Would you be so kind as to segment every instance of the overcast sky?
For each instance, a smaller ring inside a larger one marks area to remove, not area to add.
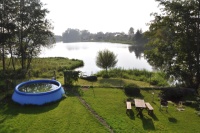
[[[158,7],[158,3],[153,0],[41,0],[42,3],[46,4],[45,8],[47,8],[50,12],[47,17],[51,20],[54,27],[53,32],[57,35],[62,35],[63,32],[69,28],[84,30],[88,30],[92,33],[101,32],[99,31],[106,32],[123,32],[127,33],[131,26],[136,30],[141,29],[145,32],[149,27],[145,25],[153,19],[150,17],[150,13],[159,11]]]

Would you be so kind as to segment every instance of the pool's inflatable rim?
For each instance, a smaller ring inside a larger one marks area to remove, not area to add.
[[[47,80],[43,79],[41,80],[36,80],[26,81],[21,83],[16,86],[14,92],[12,96],[12,99],[13,101],[22,105],[42,105],[56,101],[60,100],[63,96],[64,96],[65,92],[59,81],[53,80]],[[51,83],[59,86],[54,90],[49,91],[45,92],[33,93],[28,93],[19,91],[18,88],[26,84],[37,83],[41,83],[39,82],[46,83]]]
[[[58,89],[61,88],[61,83],[55,80],[42,79],[40,80],[32,80],[23,82],[19,84],[15,87],[15,92],[21,95],[44,95],[48,93],[53,93],[60,90]],[[19,87],[20,87],[27,84],[38,83],[42,83],[40,82],[45,83],[50,83],[54,84],[58,86],[57,89],[50,91],[45,92],[33,93],[28,93],[20,91],[19,92]]]

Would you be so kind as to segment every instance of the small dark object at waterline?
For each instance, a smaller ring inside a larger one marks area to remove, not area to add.
[[[97,81],[97,76],[83,76],[79,78],[89,81]]]

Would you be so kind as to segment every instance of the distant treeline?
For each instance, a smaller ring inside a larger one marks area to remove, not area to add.
[[[91,33],[87,30],[83,30],[75,29],[68,28],[62,35],[63,36],[55,35],[55,38],[56,42],[60,42],[61,41],[65,43],[74,42],[107,42],[122,43],[131,44],[135,44],[138,46],[142,46],[142,47],[148,42],[147,38],[144,37],[144,32],[143,34],[142,30],[137,30],[135,33],[134,30],[132,27],[129,30],[128,34],[126,34],[123,32],[116,32],[112,33],[110,32],[102,33],[104,32]]]

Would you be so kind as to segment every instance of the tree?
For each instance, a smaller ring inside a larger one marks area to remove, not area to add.
[[[82,30],[81,33],[81,41],[90,41],[90,32],[87,30]]]
[[[102,51],[99,51],[97,56],[96,59],[96,65],[101,68],[106,69],[106,75],[107,73],[108,68],[115,67],[116,63],[117,65],[118,60],[116,59],[117,57],[114,53],[106,49]]]
[[[135,28],[131,27],[128,32],[129,39],[132,40],[132,39],[134,35],[134,29]]]
[[[13,33],[13,32],[16,28],[16,27],[12,18],[13,18],[13,16],[12,14],[16,12],[16,9],[14,8],[13,7],[14,0],[7,1],[5,0],[0,0],[0,30],[1,28],[0,33],[0,39],[1,51],[2,57],[1,55],[3,69],[3,73],[5,74],[5,70],[6,66],[5,66],[6,64],[5,63],[6,53],[9,53],[7,46],[8,46],[10,39],[15,37]]]
[[[103,41],[104,39],[104,33],[102,32],[97,32],[96,36],[94,37],[96,37],[95,40],[99,41]]]
[[[150,64],[155,67],[167,73],[169,77],[173,77],[185,86],[193,88],[197,91],[199,87],[200,83],[200,72],[199,74],[200,67],[199,56],[200,58],[199,49],[199,13],[198,15],[199,9],[199,3],[195,0],[184,0],[186,1],[178,0],[173,1],[169,0],[157,0],[162,7],[161,14],[156,13],[152,14],[154,17],[154,21],[150,24],[149,31],[147,31],[145,35],[148,37],[149,41],[146,47],[150,50],[145,51],[145,56]]]
[[[80,42],[81,40],[81,35],[79,30],[77,29],[71,29],[69,28],[62,34],[63,38],[63,42]]]
[[[46,47],[51,46],[52,42],[51,38],[53,38],[53,33],[49,30],[53,29],[49,20],[45,18],[48,12],[48,10],[44,8],[43,7],[43,3],[39,2],[39,0],[8,0],[10,1],[4,0],[0,0],[0,3],[4,2],[3,6],[4,4],[3,13],[7,15],[1,15],[1,19],[5,23],[1,24],[0,28],[4,30],[4,39],[6,39],[3,44],[3,45],[5,49],[2,48],[2,51],[7,50],[5,52],[12,56],[11,57],[13,68],[15,70],[14,62],[13,58],[17,58],[20,59],[21,67],[21,68],[23,72],[22,74],[26,74],[26,73],[30,67],[31,62],[33,57],[36,57],[39,53],[41,51],[41,47]]]
[[[149,40],[145,37],[143,32],[141,31],[143,30],[137,30],[133,38],[134,44],[138,46],[139,47],[144,47],[144,46],[148,41]]]

